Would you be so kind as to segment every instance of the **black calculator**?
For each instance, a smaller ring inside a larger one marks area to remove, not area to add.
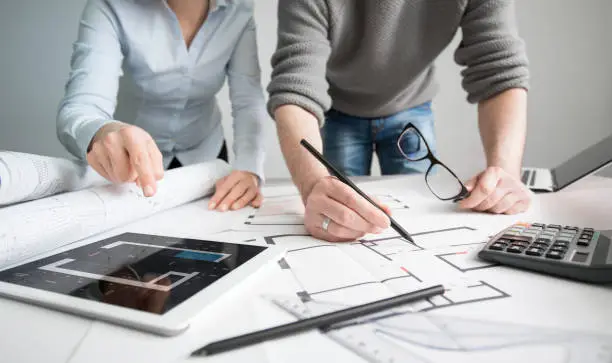
[[[563,226],[555,224],[531,223],[516,223],[502,231],[488,241],[478,255],[482,259],[488,261],[510,266],[592,283],[612,283],[612,231],[603,231],[573,226]]]

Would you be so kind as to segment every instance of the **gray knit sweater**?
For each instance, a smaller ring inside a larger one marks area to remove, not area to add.
[[[455,61],[462,66],[463,86],[471,103],[477,103],[509,88],[528,88],[528,63],[524,45],[516,29],[513,0],[279,0],[278,13],[279,24],[277,49],[272,58],[273,74],[268,89],[269,95],[268,110],[272,115],[279,106],[289,104],[298,105],[316,115],[321,125],[324,121],[324,113],[331,107],[345,113],[366,118],[390,115],[432,99],[439,88],[434,79],[434,60],[449,44],[458,30],[462,30],[462,41],[455,53]]]

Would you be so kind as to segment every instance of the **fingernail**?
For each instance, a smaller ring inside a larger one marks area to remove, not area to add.
[[[220,206],[220,210],[223,212],[227,211],[228,208],[227,205],[223,204]]]
[[[211,201],[209,204],[209,209],[215,209],[216,205],[216,203]]]
[[[232,210],[236,210],[239,209],[240,205],[239,207],[239,203],[238,205],[237,203],[231,206]]]
[[[376,226],[374,233],[376,234],[380,234],[385,230],[377,227]]]
[[[153,188],[149,185],[144,188],[144,190],[145,196],[149,197],[153,195],[154,193]]]

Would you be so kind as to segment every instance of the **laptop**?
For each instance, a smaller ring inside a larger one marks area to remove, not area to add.
[[[537,192],[556,192],[585,177],[594,174],[612,163],[612,134],[592,146],[575,155],[566,161],[556,167],[551,169],[526,167],[522,169],[522,182],[531,190]]]

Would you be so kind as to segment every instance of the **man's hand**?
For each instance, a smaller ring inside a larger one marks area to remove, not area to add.
[[[530,207],[532,192],[517,178],[498,167],[489,167],[483,172],[476,176],[466,183],[466,188],[471,192],[470,196],[459,203],[461,208],[484,212],[488,212],[498,214],[516,214],[524,212]]]
[[[138,127],[118,122],[104,125],[96,134],[92,140],[90,150],[87,155],[87,161],[101,176],[114,183],[136,182],[142,189],[145,196],[150,197],[156,193],[157,187],[157,181],[163,178],[163,158],[155,142],[147,132]]]
[[[256,208],[260,207],[263,200],[263,196],[259,188],[259,181],[257,176],[252,173],[244,171],[234,171],[229,175],[219,180],[216,184],[216,190],[209,204],[209,209],[224,212],[230,210],[237,210],[242,208],[249,204]]]
[[[380,233],[390,226],[390,220],[388,216],[370,203],[348,186],[333,177],[325,177],[318,180],[306,198],[305,221],[305,227],[313,237],[332,242],[354,241],[368,233]],[[323,222],[326,217],[330,219],[327,231],[323,230]],[[386,212],[390,213],[388,206],[380,205]]]

